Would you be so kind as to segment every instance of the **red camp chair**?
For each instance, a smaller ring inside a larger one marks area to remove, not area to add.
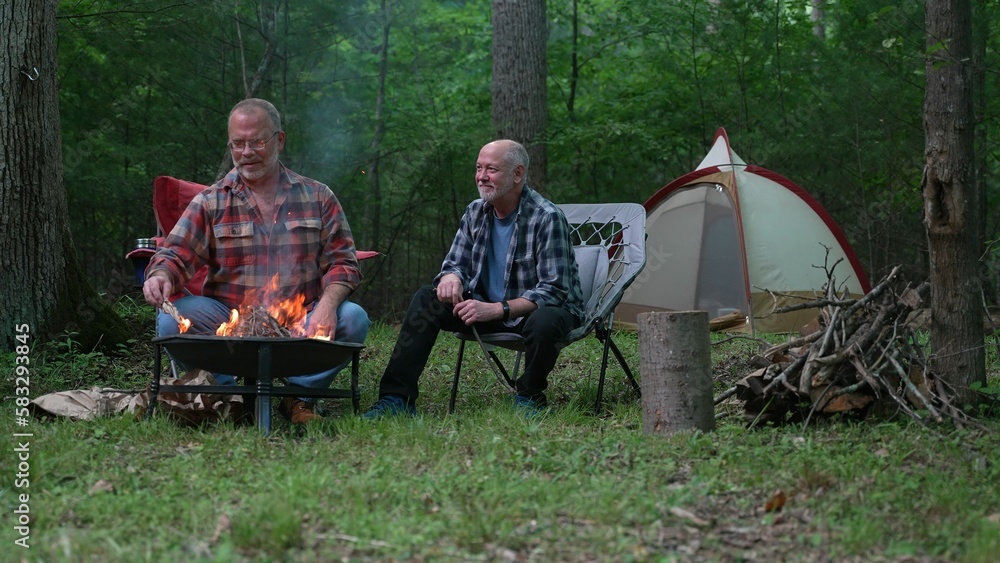
[[[157,228],[157,235],[149,239],[139,239],[135,249],[126,255],[135,268],[137,285],[142,286],[145,268],[157,247],[161,245],[168,234],[173,228],[194,196],[208,187],[204,185],[182,180],[167,176],[159,176],[154,180],[153,207]],[[208,266],[200,268],[182,290],[192,295],[201,295]],[[170,299],[174,300],[182,295],[179,293]],[[142,241],[150,241],[148,244]]]
[[[208,186],[167,176],[158,176],[154,181],[153,207],[157,226],[157,235],[149,239],[140,239],[135,248],[125,256],[135,267],[135,281],[138,286],[142,286],[146,266],[156,250],[176,224],[192,199]],[[221,386],[206,386],[192,385],[184,386],[160,384],[160,371],[162,348],[158,342],[155,347],[154,370],[150,387],[150,403],[145,417],[151,416],[157,401],[157,395],[160,391],[218,393],[229,393],[229,388]],[[269,387],[263,394],[259,388],[244,395],[244,401],[257,401],[257,423],[267,434],[270,429],[270,395],[287,396],[303,393],[302,388]],[[350,389],[315,390],[308,393],[312,396],[346,398],[352,399],[354,410],[358,412],[359,394],[357,386],[357,366],[361,345],[350,345],[355,348],[353,352],[351,385]],[[201,295],[208,267],[204,265],[181,290],[171,297],[171,302],[185,294]],[[357,255],[359,260],[371,258],[380,254],[376,251],[358,250]],[[172,358],[170,362],[173,377],[178,378],[178,370]],[[257,384],[253,381],[247,381],[251,388]]]

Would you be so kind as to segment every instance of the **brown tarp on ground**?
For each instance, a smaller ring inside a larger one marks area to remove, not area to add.
[[[98,417],[124,413],[135,413],[138,418],[145,413],[149,403],[149,389],[142,392],[131,392],[107,388],[95,388],[88,390],[76,390],[56,392],[38,397],[30,403],[31,413],[38,418],[54,417],[75,420],[90,420]],[[242,396],[198,393],[160,392],[158,396],[157,408],[176,421],[186,425],[192,425],[237,420],[243,415],[243,401]],[[214,385],[215,381],[210,373],[202,370],[192,370],[180,378],[161,378],[160,385]]]

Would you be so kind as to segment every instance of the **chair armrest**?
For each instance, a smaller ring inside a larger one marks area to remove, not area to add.
[[[143,248],[137,248],[139,249],[134,249],[126,254],[125,258],[129,260],[139,259],[141,258],[148,259],[152,257],[155,253],[155,249]]]
[[[146,246],[138,247],[128,252],[125,256],[126,259],[131,260],[142,258],[146,259],[151,258],[156,251],[156,249],[163,245],[165,238],[164,236],[156,236],[139,240],[147,240],[152,243],[152,247]]]

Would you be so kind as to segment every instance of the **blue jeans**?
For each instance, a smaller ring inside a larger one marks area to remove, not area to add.
[[[191,320],[192,326],[187,333],[194,334],[213,334],[221,323],[229,320],[231,309],[218,301],[204,296],[184,296],[173,303],[181,316]],[[367,314],[361,306],[351,301],[345,301],[338,307],[334,341],[363,344],[365,340],[371,323]],[[328,389],[337,374],[351,362],[349,360],[328,370],[308,375],[288,377],[287,381],[291,385],[319,389]],[[173,318],[161,311],[157,316],[156,336],[170,336],[179,334],[179,328]],[[220,385],[236,385],[234,376],[224,374],[212,374]],[[302,398],[307,401],[315,401],[315,398]],[[186,369],[190,366],[179,366]]]

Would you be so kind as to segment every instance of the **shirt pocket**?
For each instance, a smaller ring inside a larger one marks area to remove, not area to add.
[[[321,235],[322,231],[322,220],[313,218],[303,218],[301,219],[290,219],[285,222],[290,244],[289,251],[298,261],[316,261],[322,247]]]
[[[223,267],[230,267],[248,265],[254,263],[255,255],[253,242],[254,226],[252,222],[230,222],[213,225],[213,234],[217,241],[216,250],[218,263]]]

